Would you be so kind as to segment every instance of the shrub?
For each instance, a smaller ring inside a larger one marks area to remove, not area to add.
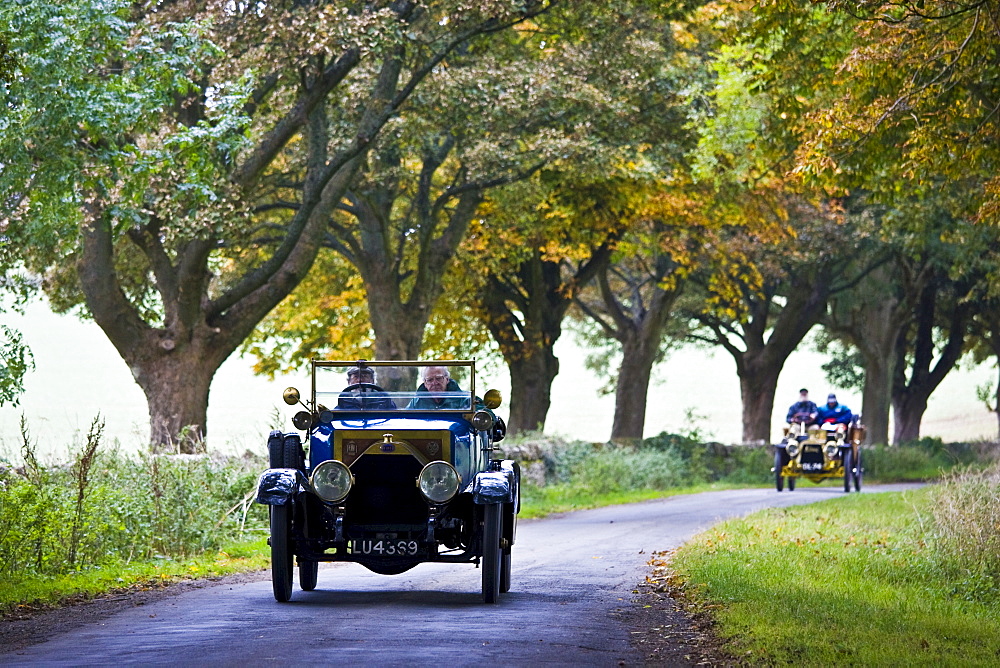
[[[74,451],[71,465],[42,465],[38,460],[26,426],[22,421],[22,467],[0,463],[0,577],[16,577],[33,574],[57,575],[94,566],[128,562],[160,555],[183,557],[220,547],[223,543],[243,537],[245,532],[266,528],[266,510],[251,504],[257,476],[266,466],[263,456],[244,458],[145,454],[127,457],[115,448],[100,448],[102,425],[95,419],[85,445]]]
[[[956,577],[956,594],[971,598],[995,598],[1000,591],[1000,462],[982,470],[967,469],[946,474],[933,491],[931,511],[933,515],[935,547],[944,564]]]

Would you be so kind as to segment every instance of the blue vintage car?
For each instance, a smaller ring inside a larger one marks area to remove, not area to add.
[[[475,394],[475,361],[313,361],[311,398],[304,402],[296,388],[285,389],[284,402],[304,408],[293,417],[293,425],[305,433],[273,431],[268,437],[269,467],[260,477],[256,501],[269,506],[273,592],[279,603],[291,600],[294,562],[298,563],[300,588],[311,592],[316,586],[319,561],[351,561],[383,574],[399,574],[422,562],[471,563],[481,567],[483,601],[494,604],[511,586],[511,553],[519,508],[520,471],[515,461],[494,458],[494,444],[503,438],[506,425],[492,411],[501,404],[499,392],[490,389],[481,400]]]

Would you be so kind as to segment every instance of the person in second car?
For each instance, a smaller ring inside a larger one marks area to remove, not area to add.
[[[846,406],[838,402],[835,393],[830,393],[824,406],[819,407],[817,421],[820,425],[825,424],[849,425],[853,416],[851,410]]]
[[[460,410],[469,408],[469,399],[465,396],[433,396],[439,393],[462,392],[461,387],[451,378],[447,367],[433,366],[424,369],[422,377],[423,381],[417,389],[417,393],[424,393],[428,395],[413,398],[405,408],[418,410],[435,409],[453,409]]]
[[[818,413],[818,409],[815,403],[809,400],[808,391],[806,388],[801,388],[799,395],[799,400],[789,408],[786,418],[787,423],[800,422],[809,425],[815,423]]]

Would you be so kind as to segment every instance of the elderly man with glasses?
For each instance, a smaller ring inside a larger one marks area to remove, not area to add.
[[[422,382],[417,390],[417,394],[424,393],[428,395],[415,397],[407,404],[407,409],[419,410],[436,409],[453,409],[458,410],[469,409],[469,399],[465,396],[440,396],[440,393],[457,393],[462,391],[459,385],[451,378],[447,367],[432,366],[424,369],[422,376]]]

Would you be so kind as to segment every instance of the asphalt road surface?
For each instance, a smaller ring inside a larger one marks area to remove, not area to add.
[[[764,508],[807,503],[844,495],[837,487],[804,485],[792,493],[761,489],[712,492],[579,512],[519,524],[513,559],[512,590],[493,607],[481,603],[479,570],[470,565],[424,564],[398,576],[380,576],[352,563],[321,567],[317,591],[303,592],[296,587],[291,603],[275,603],[269,581],[206,587],[129,609],[15,652],[0,653],[0,665],[112,666],[121,664],[222,666],[307,665],[533,666],[538,664],[602,666],[643,665],[643,655],[630,645],[630,631],[615,614],[631,605],[632,591],[647,573],[646,563],[652,551],[673,548],[719,520]],[[867,488],[872,492],[904,489],[892,485]]]

